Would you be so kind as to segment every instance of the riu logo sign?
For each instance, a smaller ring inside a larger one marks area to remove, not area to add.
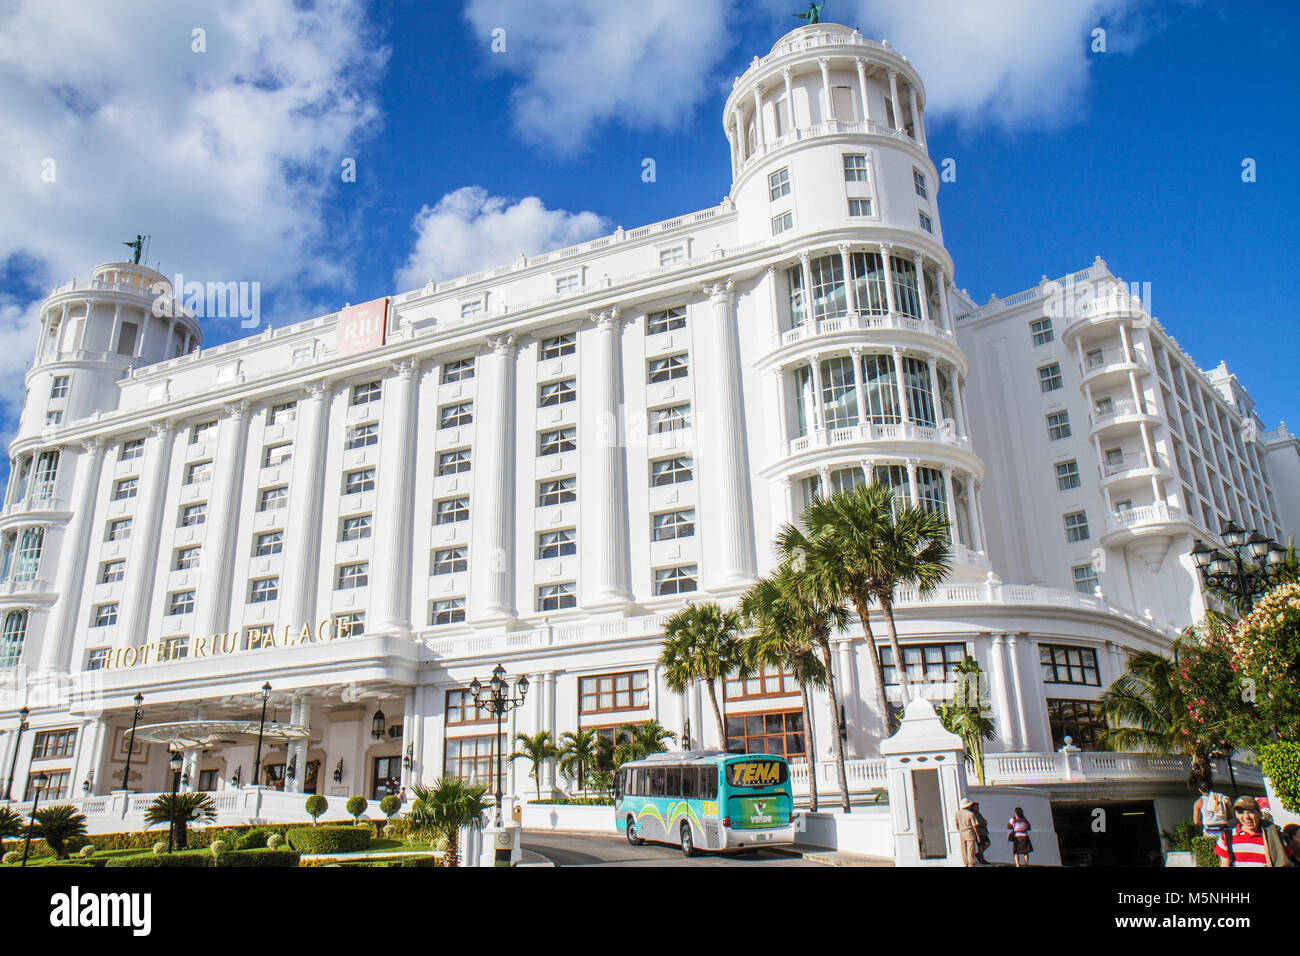
[[[775,761],[753,761],[755,762],[738,763],[731,766],[732,773],[731,784],[735,786],[742,786],[751,787],[769,785],[775,785],[781,782],[781,765]]]

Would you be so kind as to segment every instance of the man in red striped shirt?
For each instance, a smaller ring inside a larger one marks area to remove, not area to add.
[[[1234,829],[1221,835],[1214,850],[1220,858],[1220,865],[1226,867],[1261,867],[1290,865],[1290,857],[1274,825],[1264,822],[1257,801],[1252,796],[1241,796],[1233,805],[1238,824]]]

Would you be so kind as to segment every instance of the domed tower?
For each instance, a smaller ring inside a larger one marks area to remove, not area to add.
[[[775,380],[780,431],[778,459],[765,472],[787,490],[786,515],[795,516],[814,495],[873,479],[893,486],[900,499],[943,511],[954,529],[954,578],[983,578],[988,571],[978,499],[984,467],[970,445],[964,395],[968,363],[955,338],[948,293],[954,265],[943,245],[937,202],[939,175],[925,147],[925,92],[919,76],[903,55],[840,24],[818,24],[793,30],[737,79],[722,118],[732,149],[734,203],[742,236],[781,243],[782,260],[773,263],[771,342],[756,363]]]
[[[77,422],[118,407],[118,381],[131,369],[182,355],[202,343],[198,321],[174,301],[171,282],[160,272],[132,262],[109,262],[96,267],[90,282],[74,280],[53,290],[40,309],[40,332],[35,357],[25,379],[27,393],[16,436],[10,445],[10,478],[0,518],[0,666],[66,671],[89,538],[104,450],[102,441],[68,441],[62,436]],[[60,593],[73,597],[55,606]]]

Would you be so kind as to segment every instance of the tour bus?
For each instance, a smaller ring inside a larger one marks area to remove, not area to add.
[[[616,825],[634,847],[647,840],[679,844],[685,856],[694,856],[699,850],[738,850],[793,843],[795,839],[789,767],[784,757],[768,754],[732,754],[719,751],[666,752],[621,765],[616,779],[615,804]]]

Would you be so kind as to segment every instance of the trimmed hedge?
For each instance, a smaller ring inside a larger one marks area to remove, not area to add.
[[[368,825],[360,826],[332,826],[297,828],[285,835],[289,844],[293,849],[305,854],[314,854],[356,852],[367,848],[373,836],[373,828]]]
[[[550,805],[574,805],[597,806],[613,806],[615,801],[611,798],[599,797],[567,797],[567,798],[532,800],[527,801],[529,805],[545,804]]]
[[[96,862],[111,867],[144,868],[163,867],[208,868],[249,867],[298,867],[300,854],[292,851],[268,850],[227,851],[218,860],[207,849],[181,851],[159,856],[147,855],[128,857],[118,857]]]
[[[300,823],[241,825],[225,827],[189,827],[187,831],[187,847],[193,849],[207,848],[213,840],[222,839],[231,849],[249,849],[254,847],[239,846],[239,841],[246,834],[259,830],[267,837],[273,832],[284,836],[289,829],[311,828],[313,823]],[[147,830],[94,834],[71,839],[66,843],[70,852],[75,852],[85,845],[94,846],[97,851],[132,849],[149,849],[162,837],[165,842],[166,826]],[[31,843],[30,857],[49,856],[53,853],[42,839],[36,838]],[[23,836],[3,840],[3,850],[22,849],[25,831]],[[265,837],[255,846],[265,846]]]
[[[227,851],[216,865],[222,868],[233,867],[259,867],[292,868],[299,866],[300,853],[292,850],[283,850],[260,849],[243,851]]]
[[[441,866],[441,858],[433,855],[425,856],[395,857],[384,857],[380,856],[363,859],[351,860],[309,860],[303,861],[299,864],[302,868],[335,866],[346,867],[396,867],[419,868],[437,867]]]
[[[172,867],[204,868],[212,865],[213,858],[207,849],[181,851],[170,854],[117,857],[107,860],[107,868],[139,868]]]
[[[1197,867],[1220,867],[1220,861],[1214,850],[1217,841],[1214,837],[1198,836],[1191,839],[1191,847]]]

